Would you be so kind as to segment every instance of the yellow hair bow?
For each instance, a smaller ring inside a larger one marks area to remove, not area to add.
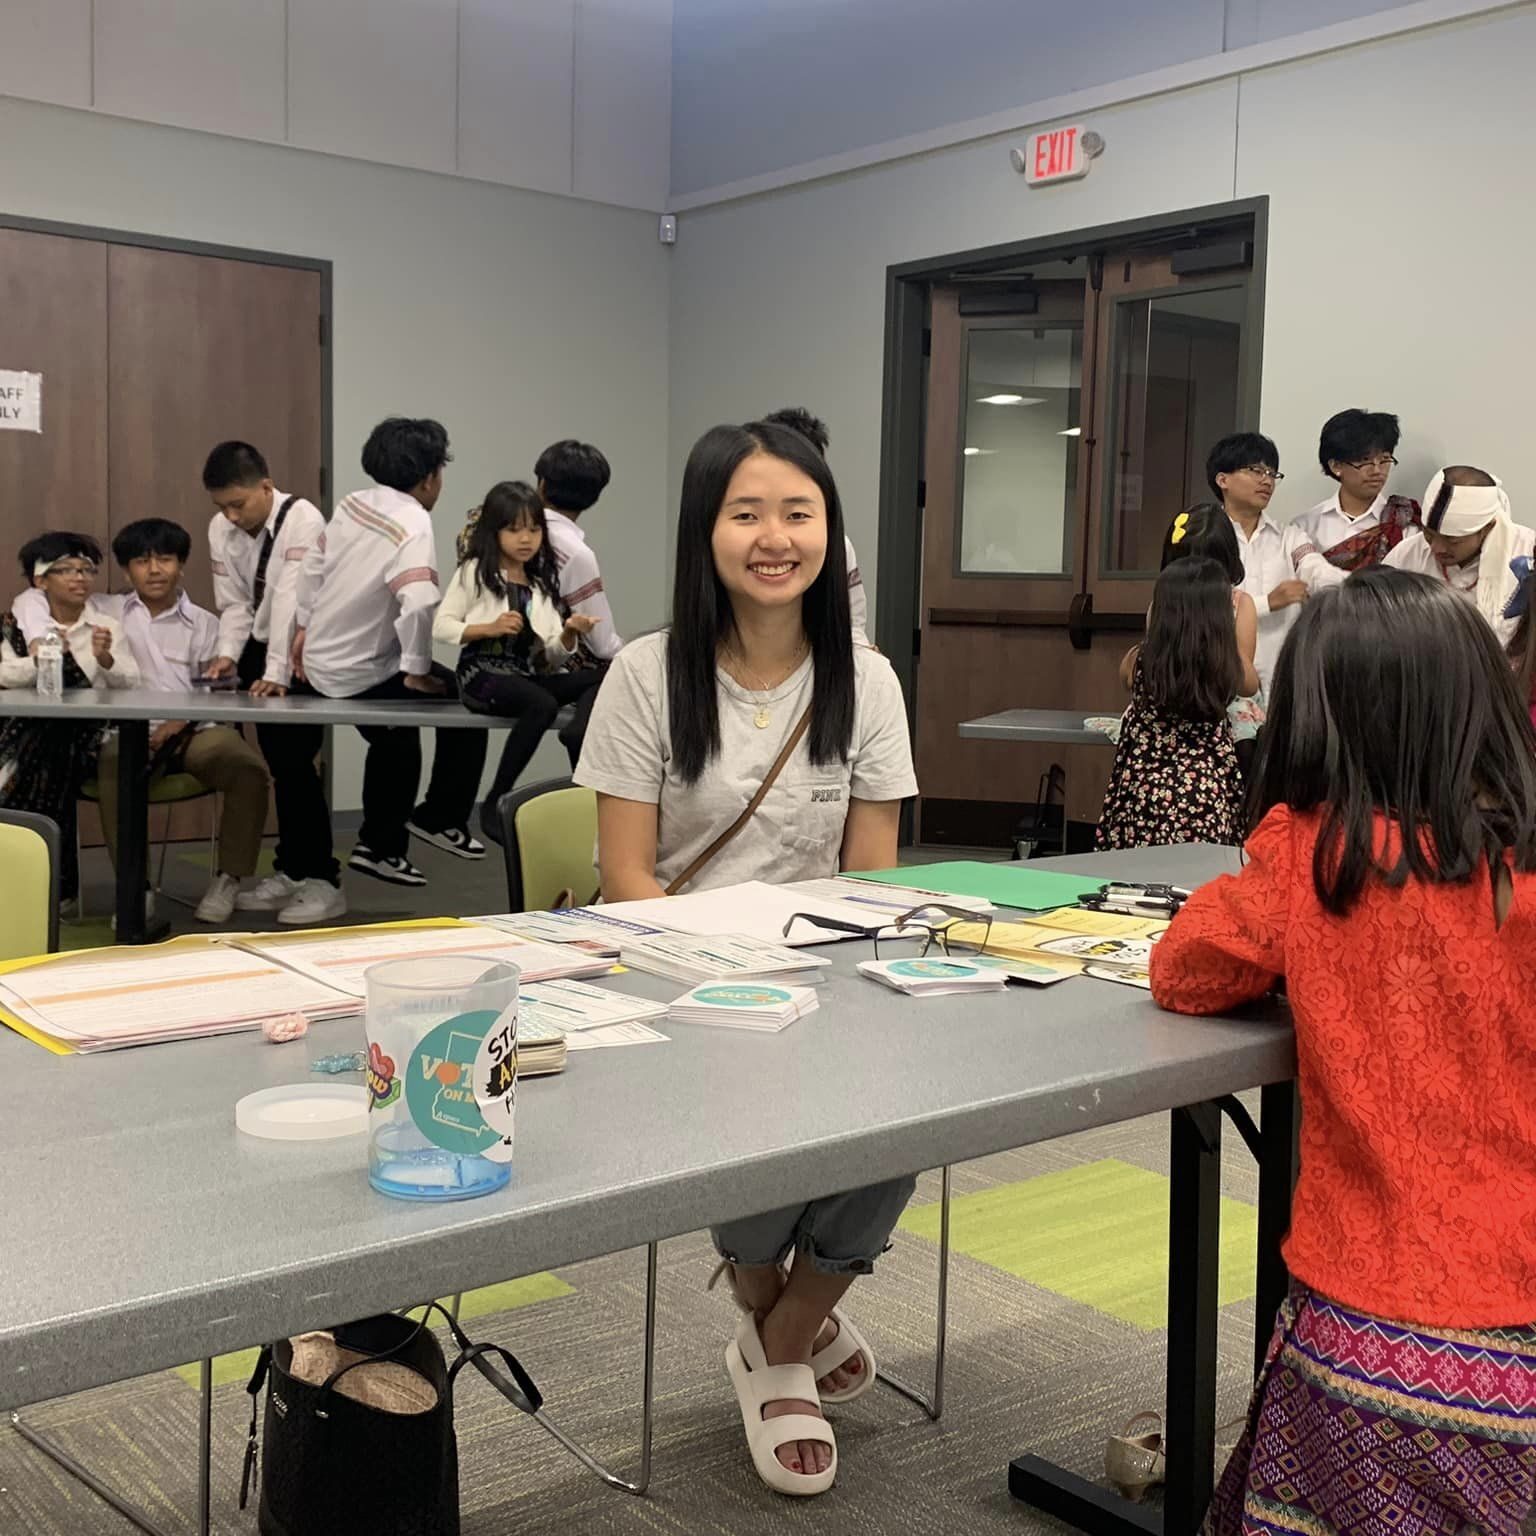
[[[1185,512],[1177,515],[1173,524],[1170,542],[1175,545],[1182,541],[1186,534],[1189,514]]]

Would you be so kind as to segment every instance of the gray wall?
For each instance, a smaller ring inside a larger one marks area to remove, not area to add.
[[[673,496],[689,445],[708,424],[801,400],[831,422],[832,459],[867,582],[875,585],[885,268],[893,263],[1256,195],[1271,197],[1262,426],[1278,440],[1288,473],[1275,510],[1292,517],[1328,492],[1314,460],[1317,430],[1328,414],[1349,404],[1400,412],[1406,433],[1394,488],[1418,496],[1437,463],[1484,463],[1505,477],[1522,520],[1536,525],[1536,479],[1528,459],[1529,359],[1536,347],[1536,316],[1525,301],[1536,214],[1525,196],[1536,135],[1527,61],[1536,56],[1536,7],[1528,6],[1090,114],[1109,145],[1085,181],[1031,190],[1010,168],[1004,136],[681,215],[670,348]]]
[[[765,0],[674,0],[672,193],[679,196],[990,114],[1411,3],[1407,0],[1070,0]]]
[[[660,533],[666,482],[668,252],[657,243],[653,216],[552,196],[0,98],[0,142],[31,149],[0,157],[0,212],[325,258],[334,262],[335,483],[340,493],[366,483],[357,459],[368,429],[389,412],[436,416],[448,426],[455,456],[438,516],[440,569],[452,570],[452,540],[463,513],[499,478],[529,475],[538,450],[558,436],[583,436],[600,444],[613,462],[614,483],[589,518],[621,627],[634,631],[658,620],[666,554]],[[339,733],[336,804],[342,809],[358,804],[360,754],[354,732]],[[542,767],[565,772],[563,753],[546,749]]]

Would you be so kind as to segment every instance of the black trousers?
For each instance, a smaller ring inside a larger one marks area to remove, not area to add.
[[[363,821],[358,841],[379,857],[405,856],[408,846],[407,820],[434,832],[467,825],[478,787],[484,745],[471,740],[483,734],[475,729],[446,729],[437,731],[434,764],[426,796],[419,806],[414,805],[421,774],[420,733],[416,727],[357,727],[368,745],[363,780]],[[329,812],[322,795],[298,808],[299,824],[283,830],[284,854],[303,855],[306,867],[322,863],[331,871],[322,878],[338,878]],[[275,789],[283,778],[302,779],[301,762],[307,761],[313,775],[313,759],[320,747],[324,728],[318,725],[286,725],[272,730],[279,761],[273,761],[266,742],[261,743],[273,769]],[[419,704],[428,697],[406,687],[399,673],[352,697],[370,700],[401,700]],[[316,693],[307,683],[295,683],[289,691],[296,695]],[[452,687],[452,674],[436,665],[433,671]],[[281,867],[292,879],[304,878],[285,862]],[[283,797],[278,790],[279,819],[283,817]]]
[[[574,718],[558,733],[574,771],[578,761],[590,714],[605,670],[596,668],[537,675],[500,674],[478,669],[461,681],[460,701],[473,710],[513,718],[518,722],[507,732],[499,764],[486,800],[487,806],[493,808],[515,785],[562,706],[575,705]]]
[[[329,815],[322,779],[315,760],[323,741],[322,725],[256,725],[256,740],[270,770],[278,831],[274,868],[296,881],[315,877],[339,884],[339,867],[331,848]],[[236,665],[243,688],[264,677],[268,648],[265,642],[249,638]],[[306,691],[297,681],[290,686],[291,693]]]

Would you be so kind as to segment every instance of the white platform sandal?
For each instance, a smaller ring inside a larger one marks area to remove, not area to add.
[[[836,1441],[831,1426],[822,1418],[799,1412],[765,1420],[761,1412],[768,1403],[787,1400],[819,1401],[812,1368],[803,1364],[769,1366],[754,1317],[743,1315],[733,1341],[726,1347],[725,1362],[736,1395],[753,1464],[761,1480],[773,1490],[791,1496],[811,1496],[827,1491],[834,1482],[838,1465]],[[779,1462],[776,1450],[799,1441],[816,1441],[829,1447],[831,1459],[826,1471],[814,1474],[794,1472]]]
[[[820,1393],[819,1400],[824,1407],[846,1405],[863,1396],[876,1383],[877,1367],[873,1353],[866,1339],[838,1308],[833,1308],[828,1317],[837,1323],[838,1333],[831,1343],[813,1354],[810,1366],[816,1381],[820,1381],[857,1355],[863,1357],[864,1369],[853,1385],[836,1391]],[[742,1313],[751,1312],[734,1289],[731,1262],[723,1261],[715,1267],[705,1289],[713,1291],[722,1280],[726,1281],[727,1294]]]
[[[861,1397],[872,1388],[876,1381],[877,1366],[871,1349],[864,1337],[839,1309],[834,1308],[829,1315],[838,1326],[838,1333],[831,1343],[813,1354],[810,1365],[813,1377],[818,1382],[856,1357],[862,1357],[863,1369],[852,1385],[839,1390],[820,1393],[820,1401],[825,1406],[846,1405]]]

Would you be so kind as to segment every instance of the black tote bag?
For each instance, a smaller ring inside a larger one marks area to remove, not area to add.
[[[464,1364],[471,1364],[521,1411],[532,1414],[543,1405],[539,1391],[515,1357],[497,1345],[472,1343],[455,1321],[435,1302],[418,1321],[388,1313],[333,1329],[338,1346],[369,1357],[340,1369],[318,1386],[291,1375],[292,1347],[285,1339],[263,1349],[249,1385],[253,1410],[239,1503],[245,1508],[256,1460],[259,1393],[269,1380],[261,1454],[259,1521],[260,1536],[334,1536],[354,1529],[372,1536],[459,1536],[458,1466],[452,1403],[454,1381]],[[415,1372],[435,1389],[435,1405],[415,1414],[386,1412],[336,1391],[340,1379],[361,1364],[386,1360]],[[446,1320],[460,1351],[450,1365],[426,1321],[434,1309]]]

